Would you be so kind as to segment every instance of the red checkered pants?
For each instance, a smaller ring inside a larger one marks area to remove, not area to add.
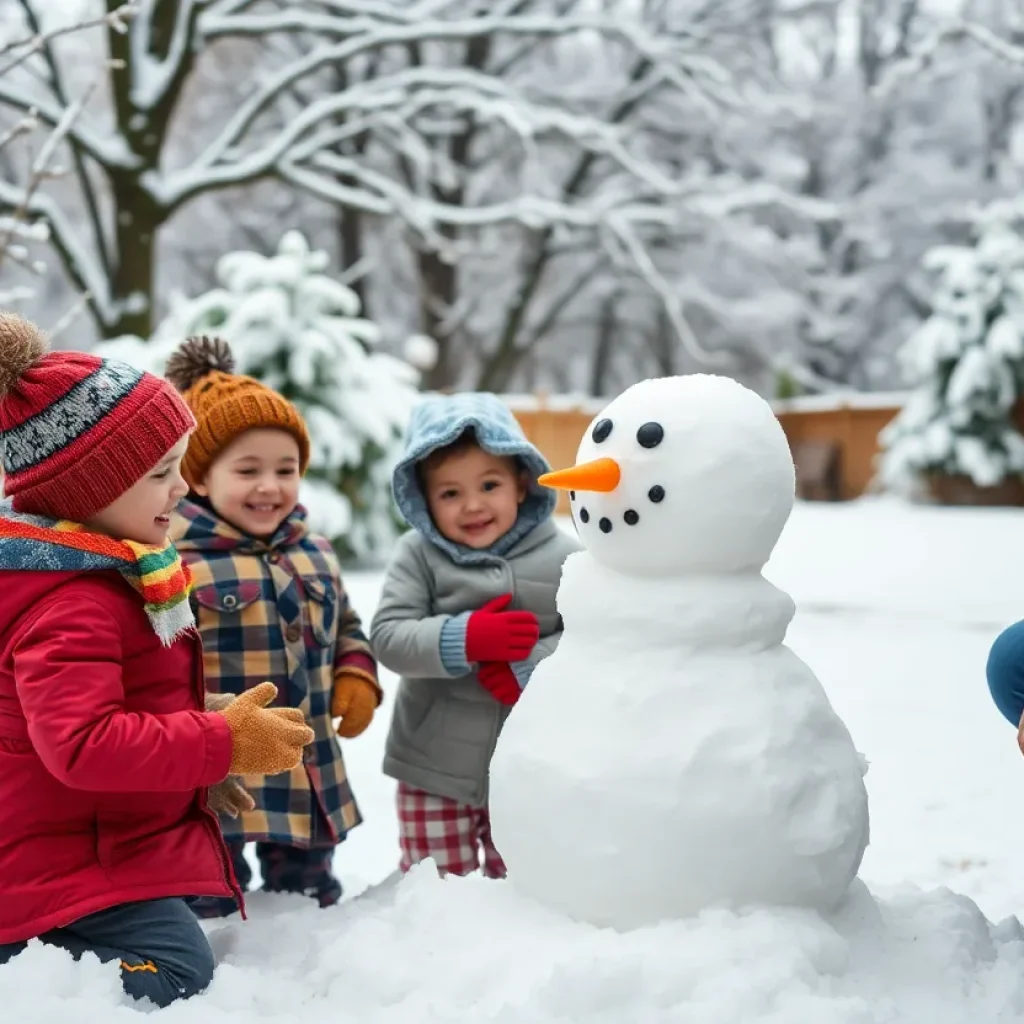
[[[490,878],[505,878],[506,867],[492,840],[488,809],[470,806],[445,797],[434,795],[400,782],[397,791],[397,804],[401,853],[400,868],[405,873],[415,864],[432,857],[441,874],[467,875],[481,869],[481,853],[483,874]]]

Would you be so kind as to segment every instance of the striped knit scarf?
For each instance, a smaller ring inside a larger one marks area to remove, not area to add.
[[[115,539],[88,531],[80,524],[15,512],[9,499],[0,503],[0,570],[39,571],[91,571],[116,570],[142,596],[146,613],[156,634],[164,646],[170,646],[178,636],[193,625],[194,621],[188,598],[192,588],[191,575],[171,543],[160,548]]]

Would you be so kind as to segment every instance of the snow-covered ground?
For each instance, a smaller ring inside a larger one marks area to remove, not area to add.
[[[697,920],[620,935],[563,920],[519,898],[510,884],[473,879],[440,881],[427,869],[326,913],[306,907],[301,899],[253,896],[250,923],[217,925],[215,941],[226,959],[206,996],[165,1011],[166,1019],[203,1022],[268,1020],[272,1024],[356,1020],[363,1024],[630,1022],[847,1024],[1024,1021],[1024,939],[1015,920],[989,924],[1024,910],[1024,766],[1011,728],[999,718],[985,690],[984,663],[989,644],[1000,627],[1024,615],[1024,512],[911,508],[882,499],[851,504],[798,506],[766,574],[799,605],[788,643],[814,668],[871,764],[872,840],[858,886],[844,909],[830,921],[797,911],[713,912]],[[21,1024],[130,1020],[136,1011],[121,1001],[115,968],[73,963],[59,951],[35,947],[0,973],[4,1019]],[[367,820],[338,851],[337,866],[351,895],[391,873],[397,856],[391,783],[379,773],[386,714],[346,747],[350,774]],[[354,602],[364,616],[371,616],[381,577],[367,573],[347,578]]]

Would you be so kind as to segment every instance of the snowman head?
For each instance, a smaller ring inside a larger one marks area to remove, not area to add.
[[[572,511],[581,539],[596,560],[627,575],[664,577],[696,573],[734,573],[760,570],[768,560],[791,512],[795,493],[795,470],[786,437],[767,402],[730,378],[708,375],[688,375],[644,380],[621,394],[593,420],[578,449],[576,467],[540,477],[544,485],[569,491]]]

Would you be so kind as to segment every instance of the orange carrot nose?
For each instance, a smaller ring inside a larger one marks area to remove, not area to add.
[[[564,490],[576,490],[594,492],[610,492],[618,486],[621,476],[620,465],[613,458],[602,458],[566,469],[545,474],[538,478],[538,483],[549,488]]]

